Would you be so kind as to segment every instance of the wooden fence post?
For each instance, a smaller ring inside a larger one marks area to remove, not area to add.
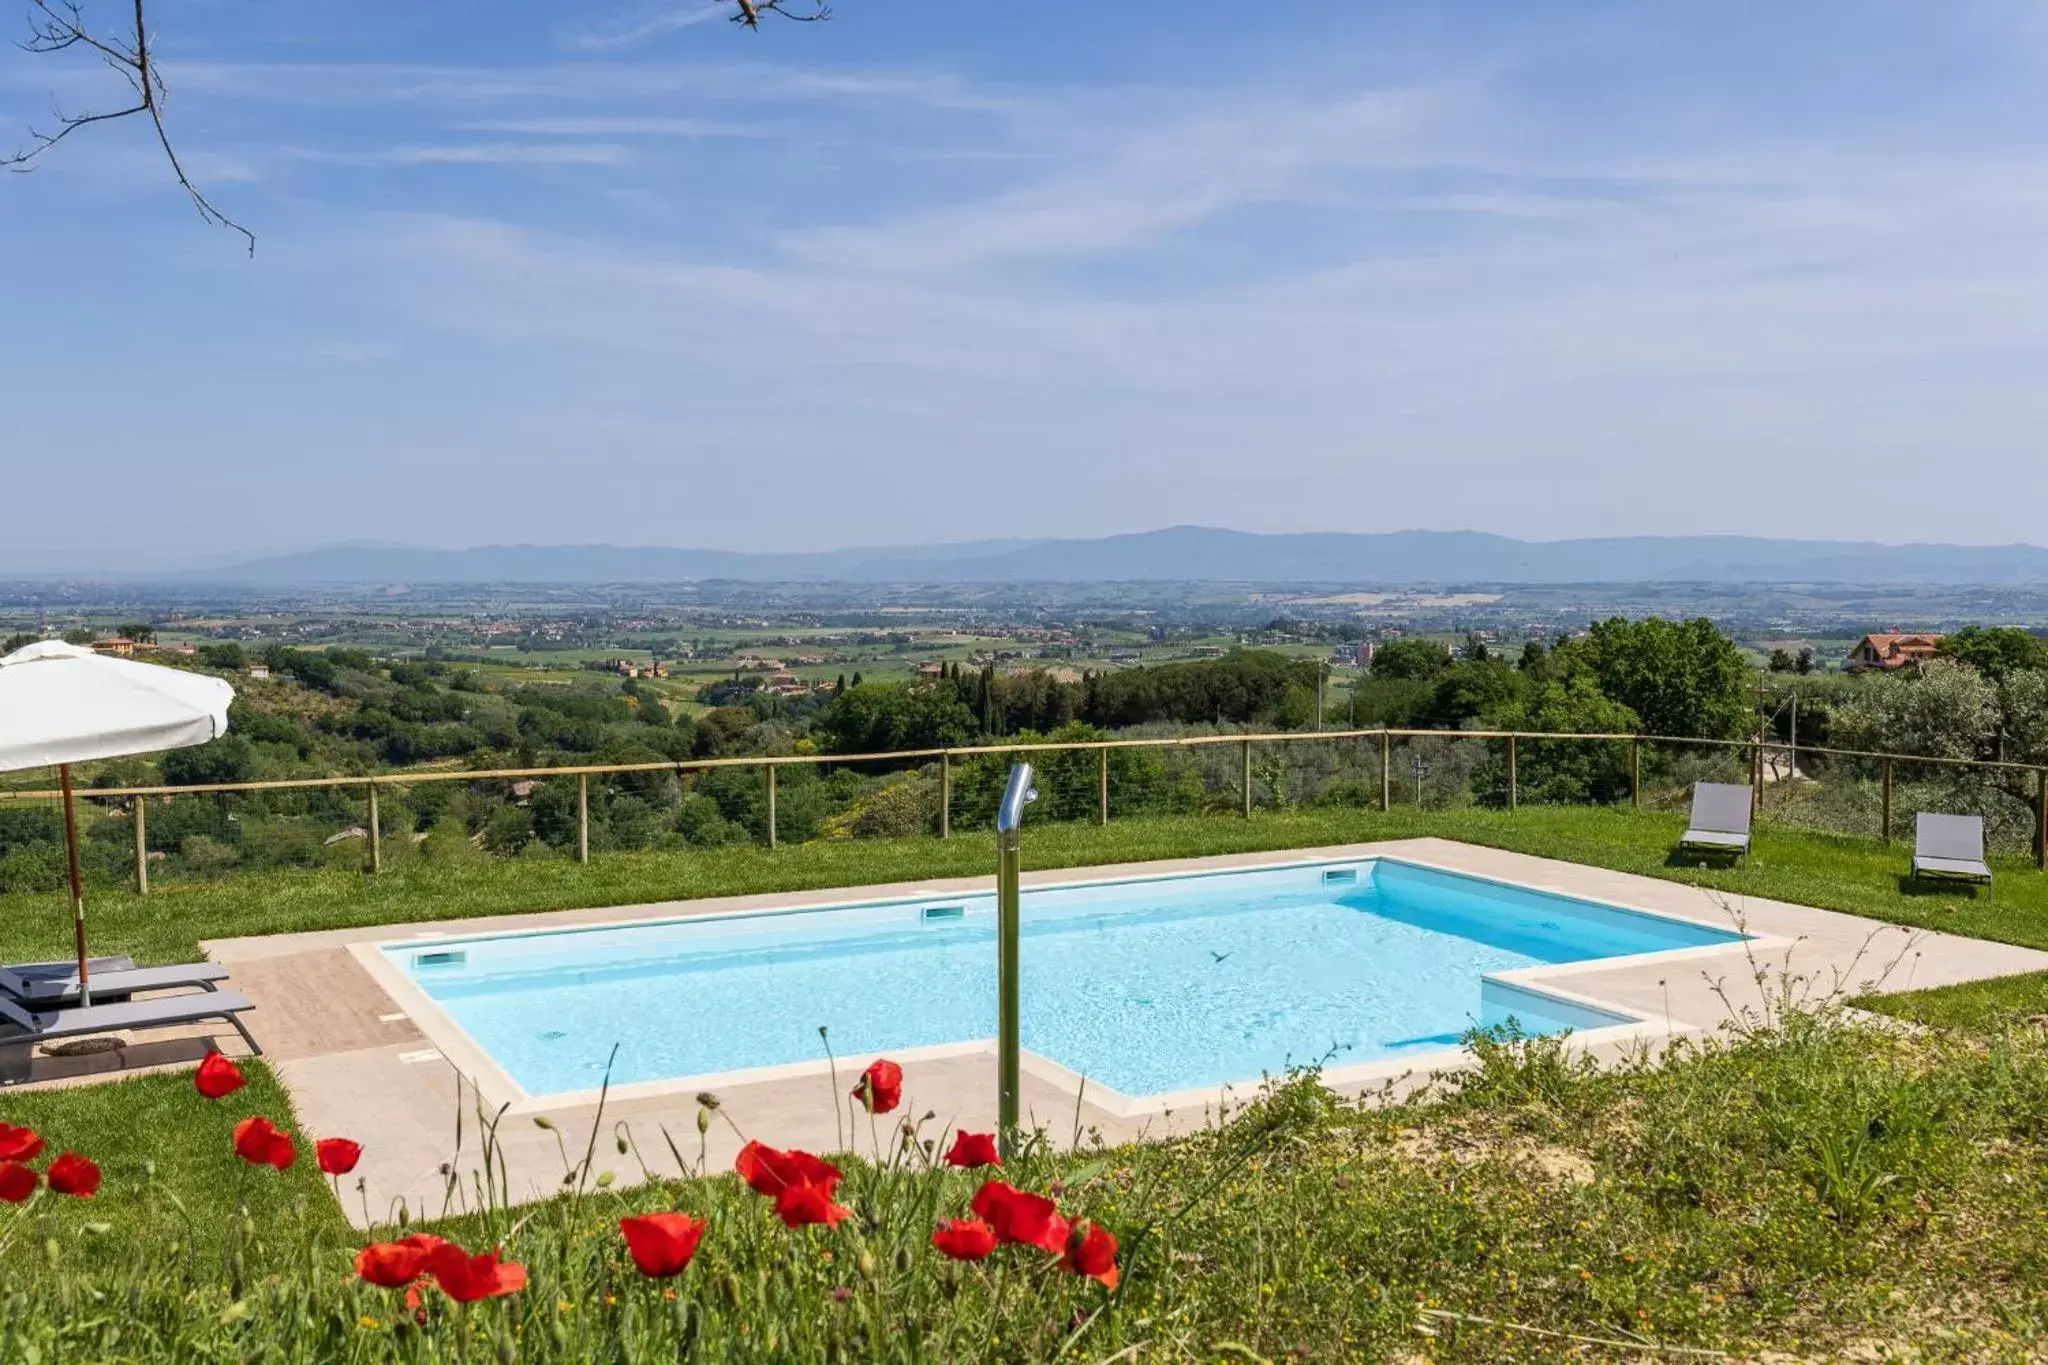
[[[1098,823],[1105,827],[1110,821],[1109,754],[1107,749],[1099,749],[1098,754]]]
[[[578,862],[587,864],[589,857],[589,802],[588,774],[578,774]]]
[[[1882,842],[1888,845],[1892,838],[1892,818],[1894,781],[1893,760],[1889,756],[1884,760],[1882,776],[1882,799],[1881,806]]]
[[[374,874],[381,871],[381,834],[377,785],[373,782],[367,785],[368,799],[368,823],[369,871]]]
[[[950,750],[940,755],[940,821],[939,836],[943,839],[950,838],[950,814],[952,779],[952,772]]]
[[[1642,742],[1639,736],[1631,741],[1631,806],[1635,809],[1640,809],[1641,755]]]
[[[1380,808],[1383,813],[1390,812],[1391,806],[1391,739],[1389,731],[1383,726],[1381,734],[1380,756],[1381,778],[1381,799]]]
[[[2048,872],[2048,767],[2037,772],[2037,825],[2035,847],[2037,869]]]
[[[1250,738],[1242,742],[1242,805],[1244,818],[1251,818],[1253,811],[1252,745]]]
[[[133,807],[135,870],[135,882],[138,895],[148,895],[148,857],[146,827],[146,797],[135,797]]]
[[[1508,739],[1508,808],[1512,813],[1518,806],[1518,796],[1517,737],[1511,734]]]
[[[778,845],[777,815],[777,786],[776,769],[774,765],[764,765],[766,789],[767,843],[772,850]]]

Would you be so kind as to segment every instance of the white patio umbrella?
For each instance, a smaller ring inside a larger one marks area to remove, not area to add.
[[[90,1004],[84,906],[71,775],[73,763],[203,744],[226,732],[232,686],[214,677],[106,656],[59,641],[41,641],[0,658],[0,771],[57,766],[62,790],[81,1004]]]

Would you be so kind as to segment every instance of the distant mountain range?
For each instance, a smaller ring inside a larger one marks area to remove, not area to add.
[[[959,583],[1158,581],[1350,585],[1535,584],[1656,582],[2048,585],[2048,549],[2028,545],[1988,546],[1787,540],[1731,536],[1606,538],[1532,542],[1475,532],[1257,534],[1201,527],[1178,527],[1092,539],[986,540],[910,547],[860,548],[804,553],[763,553],[601,545],[504,545],[452,550],[385,545],[338,546],[199,568],[166,577],[185,583],[269,587],[331,585],[529,583],[649,583],[721,580],[772,582]]]

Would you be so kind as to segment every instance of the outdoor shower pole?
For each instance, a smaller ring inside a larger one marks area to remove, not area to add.
[[[1013,763],[997,817],[998,881],[998,1141],[1000,1154],[1006,1161],[1015,1157],[1020,1121],[1020,892],[1021,824],[1025,805],[1036,797],[1029,763]]]

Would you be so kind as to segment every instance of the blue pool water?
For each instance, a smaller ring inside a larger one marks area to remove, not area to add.
[[[1243,1081],[1323,1057],[1342,1065],[1454,1044],[1465,1029],[1513,1017],[1532,1035],[1618,1023],[1620,1018],[1481,978],[1509,969],[1735,941],[1732,933],[1384,860],[1151,879],[1023,894],[1022,1045],[1127,1095]],[[821,1025],[840,1056],[991,1038],[996,1029],[993,895],[387,946],[384,952],[531,1095],[594,1088],[616,1043],[615,1084],[822,1059]]]

